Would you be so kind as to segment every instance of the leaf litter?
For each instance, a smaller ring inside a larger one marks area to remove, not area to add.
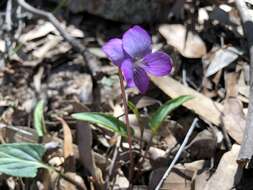
[[[194,118],[200,118],[197,126],[174,168],[167,177],[161,189],[204,189],[209,190],[239,188],[250,183],[251,179],[244,175],[237,175],[238,170],[236,160],[242,140],[245,126],[245,115],[249,101],[249,60],[238,13],[234,4],[229,1],[206,1],[195,5],[180,0],[180,3],[171,3],[172,13],[170,17],[153,25],[142,25],[150,32],[155,48],[171,54],[174,64],[172,75],[161,78],[151,77],[152,83],[148,92],[143,97],[134,89],[127,89],[128,98],[134,106],[129,116],[134,133],[134,156],[136,164],[133,189],[154,189],[175,156]],[[88,59],[95,68],[91,71],[85,62],[64,39],[51,22],[26,15],[19,17],[13,14],[12,34],[0,27],[0,113],[1,143],[33,143],[46,148],[44,161],[54,166],[85,189],[128,189],[130,182],[128,178],[129,164],[128,155],[129,147],[125,138],[118,143],[118,134],[104,128],[100,128],[95,124],[74,120],[70,115],[79,112],[100,112],[118,117],[120,124],[125,120],[122,111],[114,111],[118,106],[122,107],[118,80],[115,67],[107,61],[101,47],[107,40],[120,34],[131,26],[128,22],[130,17],[119,22],[111,21],[117,19],[100,10],[99,17],[94,16],[97,12],[77,14],[75,10],[71,10],[69,15],[62,13],[69,8],[63,6],[61,11],[55,13],[63,28],[73,37],[83,44],[96,59]],[[149,128],[148,121],[158,108],[169,100],[183,95],[188,95],[194,97],[166,117],[154,136]],[[57,174],[39,171],[36,178],[31,179],[35,189],[77,189],[79,188]],[[40,99],[44,101],[44,109],[43,124],[47,130],[41,142],[35,128],[36,118],[33,114]],[[0,188],[21,188],[23,182],[18,178],[0,174]],[[47,10],[56,2],[49,0],[49,4],[41,4],[40,8]],[[0,5],[1,19],[5,16],[5,3]],[[249,168],[242,171],[246,173],[251,172]],[[136,118],[137,109],[140,119]],[[119,130],[120,135],[126,130]],[[71,163],[67,160],[71,156]],[[37,173],[30,173],[31,177]]]

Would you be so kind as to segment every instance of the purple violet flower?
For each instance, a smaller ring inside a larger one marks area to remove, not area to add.
[[[172,60],[169,55],[163,52],[159,51],[152,53],[151,46],[151,38],[149,34],[142,28],[138,26],[134,26],[124,33],[122,39],[114,38],[110,40],[103,46],[103,50],[107,56],[116,66],[120,67],[121,71],[122,71],[128,87],[137,87],[141,93],[145,93],[147,91],[149,84],[149,79],[147,73],[156,76],[164,76],[170,73],[172,68]]]

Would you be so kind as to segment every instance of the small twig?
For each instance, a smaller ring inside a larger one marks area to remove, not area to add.
[[[120,69],[119,70],[119,75],[121,91],[122,95],[122,99],[124,108],[125,116],[125,120],[127,128],[128,136],[129,152],[129,159],[130,163],[129,174],[130,190],[131,189],[131,185],[133,173],[134,165],[133,161],[132,144],[132,135],[131,128],[129,123],[128,112],[128,108],[126,96],[124,84],[124,80],[123,75]]]
[[[195,118],[193,121],[191,126],[186,135],[184,140],[177,153],[170,165],[169,167],[164,174],[162,178],[157,186],[155,190],[159,190],[162,185],[164,181],[167,177],[171,171],[175,164],[179,158],[184,149],[184,148],[186,145],[191,135],[194,130],[195,126],[196,128],[196,123],[198,122],[198,118]]]
[[[241,147],[238,158],[238,163],[242,164],[243,165],[247,164],[250,159],[252,158],[253,152],[253,137],[252,139],[253,133],[253,31],[253,10],[247,7],[246,2],[245,0],[235,0],[236,6],[239,11],[243,24],[245,35],[246,35],[249,49],[250,61],[250,94],[248,110],[246,122],[246,127],[244,133],[243,141],[242,142]],[[252,4],[253,4],[253,0],[247,0],[247,3]]]
[[[109,189],[110,183],[110,177],[111,177],[115,167],[118,156],[120,146],[121,142],[121,136],[118,136],[117,138],[117,142],[115,148],[112,160],[110,166],[108,174],[106,180],[106,189]]]

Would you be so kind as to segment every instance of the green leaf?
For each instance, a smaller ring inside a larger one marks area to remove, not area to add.
[[[178,107],[180,106],[187,101],[193,98],[192,96],[180,96],[180,97],[167,101],[165,104],[160,107],[156,111],[152,116],[149,122],[149,126],[152,131],[153,135],[156,134],[163,121],[165,120],[166,116]]]
[[[43,111],[44,107],[44,101],[42,100],[40,100],[37,104],[34,111],[34,126],[39,137],[41,137],[46,133],[44,121]]]
[[[45,150],[44,146],[39,144],[21,143],[15,143],[11,144],[1,144],[0,147],[0,172],[9,175],[21,177],[35,177],[37,173],[38,168],[45,168],[49,169],[49,166],[46,165],[42,163],[42,157],[45,152]]]
[[[138,108],[130,101],[128,101],[128,106],[130,110],[134,113],[138,120],[140,118],[140,114]]]
[[[127,130],[126,126],[123,122],[116,118],[111,115],[103,114],[104,113],[90,112],[84,112],[80,113],[77,113],[70,115],[74,118],[79,120],[91,122],[91,123],[96,124],[103,128],[110,130],[123,136],[127,136]]]

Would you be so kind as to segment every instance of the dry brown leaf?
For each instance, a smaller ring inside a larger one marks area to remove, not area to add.
[[[232,72],[228,73],[225,73],[225,83],[227,95],[226,98],[224,105],[224,109],[222,117],[222,121],[225,128],[230,136],[239,144],[241,144],[246,123],[246,119],[243,111],[243,107],[242,104],[238,98],[237,99],[238,93],[238,73]]]
[[[219,103],[214,101],[200,93],[189,87],[183,85],[179,82],[175,80],[170,77],[150,77],[154,84],[155,84],[165,93],[172,98],[175,98],[182,95],[190,95],[194,97],[193,99],[185,103],[184,106],[193,111],[200,116],[205,120],[212,123],[216,125],[220,125],[221,121],[220,122],[221,112],[223,110],[223,106]]]
[[[32,52],[32,54],[35,58],[40,59],[44,59],[42,58],[46,57],[47,53],[52,49],[56,48],[56,47],[61,41],[62,40],[61,37],[53,35],[48,35],[47,38],[48,39],[46,43],[45,43],[40,47],[39,47]]]
[[[65,162],[64,161],[64,166],[66,171],[73,171],[75,170],[75,166],[74,153],[72,141],[72,134],[70,129],[68,125],[65,120],[59,117],[56,118],[61,122],[61,123],[63,127],[64,137],[64,145],[63,149]]]
[[[21,35],[20,40],[23,43],[43,37],[50,33],[59,34],[55,27],[54,27],[52,23],[48,22],[44,22],[44,23],[38,25],[32,30],[26,33]]]
[[[200,189],[209,190],[226,190],[233,189],[235,180],[238,180],[239,175],[238,177],[236,174],[238,166],[236,161],[240,148],[240,146],[235,144],[232,147],[231,151],[225,153],[222,158],[215,173],[214,174],[206,184],[204,189],[203,187]]]
[[[196,34],[190,31],[187,31],[186,27],[180,24],[174,24],[168,25],[170,24],[164,24],[159,27],[159,31],[164,38],[166,39],[168,44],[174,47],[184,56],[188,58],[201,58],[202,56],[206,54],[206,48],[205,44],[201,38]]]
[[[238,73],[234,72],[225,72],[225,80],[226,96],[229,97],[237,97],[238,95],[238,75],[239,77]]]
[[[220,48],[219,50],[215,51],[213,56],[210,57],[210,59],[206,59],[204,60],[208,63],[205,64],[209,64],[208,68],[206,72],[206,77],[208,77],[214,74],[219,71],[225,67],[226,67],[231,63],[236,60],[239,56],[240,55],[242,55],[242,52],[238,49],[234,47],[228,47],[224,48]]]
[[[246,123],[245,115],[244,114],[242,105],[240,101],[236,98],[229,97],[231,98],[226,99],[224,105],[224,111],[222,117],[222,121],[225,128],[230,136],[239,144],[241,144]]]

